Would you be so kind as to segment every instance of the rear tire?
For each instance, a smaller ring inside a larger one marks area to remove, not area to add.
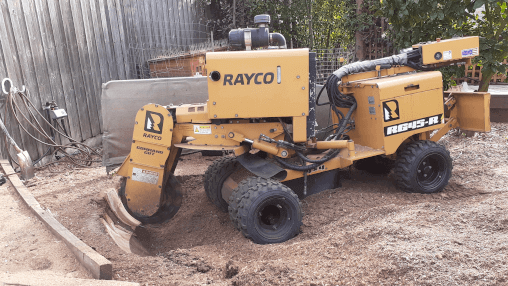
[[[430,141],[416,141],[406,145],[402,151],[397,157],[394,169],[395,179],[395,183],[397,187],[407,192],[426,193],[434,193],[442,191],[447,184],[451,176],[453,166],[450,154],[445,147],[434,142]]]
[[[222,188],[223,184],[227,178],[237,170],[239,163],[235,157],[223,157],[213,162],[211,165],[210,165],[205,173],[204,179],[205,183],[204,184],[205,192],[207,196],[221,211],[226,212],[228,211],[228,202],[225,201],[222,196]]]
[[[254,187],[249,188],[239,203],[237,216],[242,234],[247,238],[258,244],[267,244],[284,242],[292,238],[298,234],[302,223],[302,211],[300,202],[297,196],[291,189],[279,182],[259,178],[260,182]]]
[[[254,187],[263,180],[262,178],[256,176],[250,177],[241,181],[238,185],[238,187],[234,189],[229,199],[229,204],[228,209],[231,220],[236,229],[240,230],[240,226],[238,220],[238,207],[241,201],[250,188]]]

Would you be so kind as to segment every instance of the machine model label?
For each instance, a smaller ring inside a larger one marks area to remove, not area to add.
[[[398,134],[419,129],[436,125],[442,123],[442,114],[432,116],[408,122],[398,124],[390,126],[384,127],[384,132],[385,136],[389,136]]]
[[[448,51],[444,51],[443,54],[443,60],[451,60],[452,58],[452,51],[450,50]]]
[[[203,134],[201,135],[208,134],[212,134],[212,132],[211,125],[194,125],[194,134]]]
[[[162,134],[164,118],[162,114],[155,112],[150,111],[146,111],[145,125],[144,128],[145,131],[158,134]]]
[[[468,57],[475,56],[479,55],[478,50],[478,48],[472,48],[470,49],[465,49],[461,51],[462,57]]]
[[[149,148],[138,146],[136,146],[136,149],[140,150],[144,152],[144,154],[149,155],[160,154],[164,154],[164,152],[162,151]]]
[[[132,177],[131,177],[133,181],[143,182],[145,183],[157,185],[159,177],[159,173],[154,171],[147,170],[138,168],[133,168],[132,173]]]
[[[400,119],[400,114],[398,101],[396,100],[392,100],[384,102],[383,103],[383,110],[384,122],[388,122],[394,120]]]
[[[269,84],[273,83],[275,76],[273,72],[266,73],[262,73],[240,74],[235,75],[231,74],[225,74],[224,78],[223,85],[249,85],[252,83],[257,85],[264,84]]]

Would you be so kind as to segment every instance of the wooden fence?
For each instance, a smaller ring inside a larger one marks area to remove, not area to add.
[[[149,37],[156,44],[161,32],[165,33],[168,43],[172,41],[183,47],[194,44],[190,25],[187,31],[179,26],[162,26],[164,21],[186,25],[199,21],[197,0],[146,0],[142,1],[130,0],[0,0],[0,79],[10,77],[18,88],[24,85],[29,89],[32,101],[42,113],[42,107],[46,102],[54,100],[61,108],[65,108],[69,116],[66,121],[71,136],[80,142],[102,133],[101,106],[101,84],[112,80],[135,78],[137,74],[134,55],[129,46]],[[2,107],[0,114],[11,134],[21,147],[29,152],[33,160],[44,154],[46,147],[37,143],[20,129],[13,119],[10,113],[6,114]],[[7,157],[4,139],[0,141],[0,157]],[[3,96],[0,105],[6,102]]]

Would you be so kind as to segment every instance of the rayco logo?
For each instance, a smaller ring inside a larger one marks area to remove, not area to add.
[[[250,85],[252,81],[255,85],[266,84],[270,84],[274,81],[275,75],[271,71],[267,73],[238,74],[235,76],[232,74],[225,74],[224,78],[223,85]],[[234,77],[234,82],[233,80]]]
[[[146,111],[145,125],[144,128],[145,131],[157,134],[162,134],[164,118],[162,114],[155,112],[150,111]],[[143,136],[146,137],[148,136]]]
[[[394,125],[390,126],[384,127],[384,132],[385,136],[390,136],[398,134],[427,127],[440,124],[442,121],[442,114],[436,115],[412,121]]]
[[[387,122],[394,120],[400,119],[400,114],[398,102],[397,100],[391,100],[389,101],[383,102],[384,121]]]

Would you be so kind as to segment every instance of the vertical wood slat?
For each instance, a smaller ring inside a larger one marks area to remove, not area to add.
[[[49,81],[51,87],[52,93],[50,98],[46,98],[45,100],[55,100],[59,107],[66,109],[69,113],[70,107],[67,103],[64,94],[60,70],[58,65],[58,61],[51,23],[49,12],[45,1],[39,0],[35,0],[36,11],[40,32],[42,48],[44,51],[44,57],[47,65]],[[62,138],[55,134],[55,140],[61,143]],[[68,142],[68,140],[64,140],[64,142]],[[60,137],[60,140],[56,139]]]
[[[77,100],[76,91],[74,87],[74,83],[72,74],[70,57],[67,46],[67,41],[65,35],[63,20],[58,2],[51,0],[42,0],[42,4],[48,9],[55,48],[57,62],[60,73],[64,97],[67,105],[68,121],[68,131],[70,136],[76,140],[81,141],[86,139],[89,137],[83,137],[81,130],[80,117]]]
[[[104,41],[107,57],[108,64],[110,68],[110,73],[111,79],[119,79],[119,75],[117,66],[115,62],[115,56],[114,52],[112,48],[112,43],[110,30],[109,25],[109,13],[107,10],[107,0],[99,0],[98,4],[100,12],[103,31]]]
[[[126,79],[125,67],[124,60],[124,54],[122,49],[122,45],[121,41],[119,24],[118,21],[118,17],[116,13],[116,6],[114,0],[107,0],[110,20],[111,33],[113,41],[113,45],[116,57],[116,60],[118,69],[119,79]]]
[[[32,90],[30,94],[33,98],[40,97],[40,105],[35,105],[39,112],[46,116],[46,112],[43,110],[42,106],[49,102],[54,98],[48,74],[49,70],[47,65],[41,33],[38,21],[38,17],[34,0],[23,0],[22,3],[23,11],[27,29],[34,64],[36,80],[37,80],[38,90]],[[48,148],[48,146],[38,144],[39,150],[41,156],[45,153]],[[50,136],[50,127],[46,124],[41,123],[42,127],[46,132],[46,134]],[[41,118],[37,118],[41,122],[45,122]],[[42,141],[48,142],[47,138]],[[39,136],[37,137],[41,138],[43,137]]]
[[[126,29],[124,19],[124,14],[123,5],[121,5],[120,0],[115,0],[116,9],[115,10],[117,14],[117,18],[118,28],[120,40],[120,45],[122,50],[123,58],[122,58],[124,66],[125,72],[125,78],[123,79],[128,79],[129,77],[130,72],[130,68],[128,60],[127,43],[126,45],[127,40]]]
[[[86,85],[82,72],[83,70],[81,66],[82,62],[80,58],[79,50],[77,42],[77,36],[74,27],[74,22],[70,0],[63,0],[58,1],[60,5],[62,18],[64,25],[63,24],[67,47],[69,54],[69,60],[75,92],[76,99],[79,113],[81,130],[83,139],[92,137],[92,131],[90,123],[90,115],[88,109]]]
[[[78,50],[78,56],[81,68],[81,72],[84,83],[85,93],[85,102],[88,108],[89,122],[91,130],[93,136],[100,134],[100,131],[98,119],[98,113],[96,99],[93,93],[94,78],[92,74],[97,70],[92,70],[89,57],[88,48],[87,50],[88,43],[86,37],[80,1],[70,1],[73,21],[74,21],[74,28]]]
[[[0,79],[2,79],[8,77],[3,53],[2,40],[0,35]],[[6,99],[4,95],[2,95],[4,94],[0,95],[0,118],[3,122],[5,118],[3,105],[6,103]],[[0,158],[8,158],[7,153],[8,152],[6,148],[5,144],[0,144]],[[3,134],[0,134],[0,138],[2,138]],[[0,13],[1,15],[1,10]]]
[[[7,0],[8,5],[11,18],[12,27],[15,34],[14,38],[18,49],[21,69],[23,77],[23,83],[31,92],[32,97],[31,99],[35,106],[37,107],[41,106],[41,101],[38,95],[38,84],[37,82],[33,57],[29,42],[29,36],[23,14],[23,11],[21,1],[17,0]],[[43,146],[36,144],[29,144],[33,139],[25,132],[21,130],[22,144],[23,146],[28,152],[32,158],[37,158],[44,153]],[[32,134],[36,134],[36,131],[31,127],[27,127],[28,123],[26,122],[19,116],[19,120],[25,126],[26,130]],[[20,106],[21,110],[26,114],[26,110]],[[21,89],[21,84],[18,83],[17,87]]]
[[[16,46],[8,7],[6,2],[0,0],[0,40],[2,47],[3,56],[5,67],[7,74],[5,75],[12,79],[14,85],[19,85],[22,81],[21,70]],[[22,142],[20,129],[17,126],[11,116],[6,116],[3,107],[1,112],[2,112],[4,123],[13,139],[20,145],[23,146]],[[4,148],[5,153],[3,155],[10,159],[9,154],[14,154],[11,147],[5,146],[5,141],[2,136],[0,143]]]
[[[97,116],[96,121],[98,121],[98,131],[102,130],[101,96],[100,97],[102,80],[101,77],[101,72],[95,38],[95,33],[93,27],[93,23],[91,15],[90,5],[90,1],[82,1],[81,10],[83,17],[83,21],[87,45],[89,58],[90,62],[90,70],[93,81],[93,85],[91,86],[91,90],[92,94],[88,97],[93,97],[95,105],[93,107],[96,112]]]
[[[101,79],[101,82],[104,83],[108,82],[111,78],[108,62],[106,60],[107,58],[104,41],[104,37],[102,31],[102,23],[100,19],[100,11],[97,0],[90,0],[90,9],[92,20],[92,26],[94,31],[95,39],[95,44],[97,51],[97,56],[99,59],[99,63]],[[98,87],[102,90],[101,86]]]

